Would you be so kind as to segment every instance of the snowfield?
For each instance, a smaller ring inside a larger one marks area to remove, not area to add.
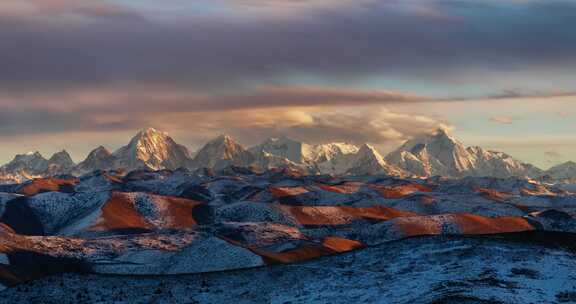
[[[540,303],[574,303],[576,299],[576,262],[571,252],[560,248],[550,248],[538,244],[511,242],[481,238],[441,237],[423,237],[409,239],[303,263],[262,267],[253,269],[193,275],[167,276],[107,276],[80,274],[62,274],[24,284],[4,291],[0,303],[153,303],[381,303],[385,304],[464,303],[505,303],[509,304]]]

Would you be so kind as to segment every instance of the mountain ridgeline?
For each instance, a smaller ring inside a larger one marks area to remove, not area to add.
[[[408,141],[385,157],[369,144],[357,146],[349,143],[334,143],[313,145],[297,141],[284,137],[267,139],[263,143],[247,149],[228,135],[222,135],[210,141],[194,154],[190,154],[186,147],[177,143],[165,133],[152,128],[148,128],[139,132],[128,144],[112,152],[101,146],[90,152],[86,159],[75,165],[67,151],[58,152],[47,160],[38,152],[17,155],[10,163],[0,167],[0,183],[17,183],[34,178],[48,176],[69,174],[79,176],[97,170],[117,170],[121,169],[129,171],[139,169],[160,170],[164,169],[175,170],[180,168],[195,169],[207,168],[218,171],[230,166],[247,167],[263,170],[278,168],[287,168],[307,174],[360,175],[382,174],[396,176],[411,176],[422,177],[439,176],[458,178],[469,176],[512,177],[522,177],[535,178],[545,176],[559,179],[576,178],[576,163],[570,162],[554,167],[546,172],[532,165],[521,162],[502,152],[489,151],[479,147],[466,147],[443,129]]]

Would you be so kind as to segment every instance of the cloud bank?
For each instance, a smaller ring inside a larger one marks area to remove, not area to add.
[[[493,108],[497,110],[499,101],[530,96],[566,95],[576,83],[573,79],[576,62],[576,5],[571,1],[416,0],[412,1],[340,0],[209,0],[152,2],[101,0],[5,0],[0,2],[0,40],[5,41],[0,48],[0,137],[4,145],[30,137],[52,139],[71,133],[90,141],[88,134],[107,134],[126,133],[150,125],[181,133],[189,142],[200,142],[200,137],[219,132],[231,133],[250,143],[260,136],[284,134],[309,141],[340,140],[388,144],[449,124],[446,117],[410,111],[443,95],[447,101],[485,97],[494,101]],[[510,123],[509,114],[495,112],[482,118],[487,125],[489,116],[499,123]],[[557,95],[537,93],[557,90]],[[573,114],[562,110],[563,118]],[[407,105],[399,111],[397,105]]]
[[[399,1],[353,4],[353,9],[336,6],[310,14],[314,17],[304,20],[280,19],[236,18],[232,15],[200,17],[172,24],[156,22],[140,12],[101,1],[27,1],[37,8],[31,18],[1,19],[0,37],[11,42],[0,50],[4,73],[0,77],[0,87],[7,89],[38,87],[61,87],[116,83],[173,83],[205,89],[222,89],[254,82],[277,83],[299,75],[313,75],[334,81],[347,81],[379,76],[452,81],[478,81],[485,72],[574,69],[576,42],[572,29],[576,26],[576,7],[569,2],[557,1],[512,5],[501,5],[472,1],[416,1],[414,7],[429,7],[450,18],[439,18],[403,8]],[[90,17],[92,21],[73,26],[62,26],[55,16],[72,13]],[[262,5],[275,7],[282,4],[300,6],[309,1],[256,1]],[[3,4],[0,11],[18,15]],[[50,21],[43,20],[40,16],[49,16]]]

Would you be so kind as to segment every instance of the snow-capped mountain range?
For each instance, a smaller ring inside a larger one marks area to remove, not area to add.
[[[47,160],[38,152],[17,155],[10,163],[0,167],[0,180],[4,183],[16,183],[37,177],[71,174],[79,176],[97,170],[123,169],[129,171],[140,169],[160,170],[164,169],[173,170],[180,168],[196,169],[205,168],[220,170],[230,166],[259,168],[264,170],[275,168],[288,168],[308,174],[359,175],[383,174],[397,176],[415,176],[419,177],[442,176],[456,178],[471,176],[512,177],[510,176],[535,178],[547,175],[553,178],[563,179],[576,177],[576,163],[569,162],[544,171],[529,164],[523,163],[504,153],[491,151],[478,147],[466,147],[446,131],[441,130],[410,140],[384,158],[375,148],[368,144],[358,146],[350,143],[332,143],[316,145],[301,142],[285,137],[267,139],[259,145],[247,148],[240,144],[228,135],[222,135],[210,141],[193,155],[186,147],[177,143],[166,133],[152,128],[139,131],[128,144],[112,152],[101,146],[90,152],[86,159],[75,165],[67,151],[58,152]]]

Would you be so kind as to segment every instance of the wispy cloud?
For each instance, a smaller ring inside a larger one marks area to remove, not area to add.
[[[553,150],[549,150],[544,152],[545,155],[551,158],[557,159],[558,158],[563,158],[561,157],[565,156],[557,151]]]
[[[395,134],[404,139],[425,129],[450,124],[444,119],[420,114],[411,120],[406,108],[417,109],[426,104],[433,107],[440,103],[452,108],[481,103],[497,110],[497,101],[490,98],[474,100],[448,100],[431,98],[407,92],[345,88],[326,86],[261,86],[218,92],[212,92],[172,86],[99,86],[83,88],[73,88],[59,91],[23,92],[0,92],[0,134],[15,136],[41,133],[45,134],[65,132],[69,130],[91,132],[131,130],[144,127],[152,121],[159,121],[170,129],[179,128],[173,121],[178,121],[187,128],[196,129],[211,124],[213,130],[234,126],[237,120],[243,124],[236,127],[250,126],[257,129],[266,124],[263,133],[270,133],[273,128],[286,122],[299,122],[284,128],[287,133],[317,134],[316,139],[334,137],[327,134],[350,135],[350,140],[370,139],[375,141],[379,137],[367,129],[373,128],[376,133],[385,135],[378,140],[395,138],[390,134]],[[492,123],[511,124],[520,118],[506,115],[493,115],[489,119]],[[396,110],[384,116],[378,108],[403,108],[406,110]],[[356,126],[346,122],[355,120],[367,128]],[[394,127],[386,131],[384,126],[393,120]],[[398,127],[402,120],[410,121],[403,128]],[[190,125],[189,121],[203,122],[200,125]],[[354,129],[354,134],[345,132],[345,128]],[[512,97],[505,101],[509,103],[519,97]],[[535,98],[533,102],[543,102],[543,98]],[[247,125],[250,121],[259,123]],[[526,104],[530,99],[522,99]],[[381,114],[375,116],[373,110]],[[204,117],[211,117],[207,122]]]
[[[241,91],[206,94],[180,88],[166,87],[135,87],[129,88],[119,87],[97,87],[90,89],[74,89],[57,92],[43,92],[39,94],[0,94],[0,133],[18,134],[40,132],[61,132],[67,129],[92,131],[97,130],[140,127],[151,119],[179,113],[190,116],[198,115],[216,117],[221,116],[233,120],[241,120],[247,115],[229,116],[223,113],[238,111],[250,113],[263,113],[275,111],[276,115],[269,115],[269,121],[282,120],[278,113],[284,111],[295,114],[294,109],[298,109],[298,113],[308,113],[322,109],[332,110],[340,107],[351,108],[361,108],[371,106],[380,107],[391,104],[406,104],[427,101],[425,97],[399,92],[335,88],[327,87],[277,86],[265,86]],[[322,119],[322,125],[328,125],[326,119]]]
[[[236,110],[223,113],[202,113],[187,115],[171,115],[167,120],[175,125],[170,126],[185,125],[189,128],[199,131],[204,136],[212,136],[222,132],[230,133],[246,143],[255,143],[266,137],[284,135],[314,143],[324,142],[343,141],[360,143],[367,142],[378,144],[397,144],[402,141],[423,133],[429,133],[438,128],[451,128],[450,123],[422,115],[416,115],[405,113],[400,113],[381,107],[370,106],[359,109],[354,107],[342,108],[301,109],[245,110]]]
[[[572,90],[539,90],[517,89],[507,89],[509,90],[504,90],[496,94],[490,95],[483,97],[483,99],[510,99],[539,98],[565,97],[568,96],[576,96],[576,91]]]
[[[109,1],[95,0],[4,0],[0,2],[0,16],[6,20],[18,21],[59,23],[72,21],[79,22],[100,19],[142,19],[142,16],[135,11],[120,5],[116,5]]]
[[[491,117],[490,120],[492,122],[500,124],[506,124],[508,125],[513,123],[514,121],[515,120],[511,117],[503,116],[494,116],[496,117]]]

